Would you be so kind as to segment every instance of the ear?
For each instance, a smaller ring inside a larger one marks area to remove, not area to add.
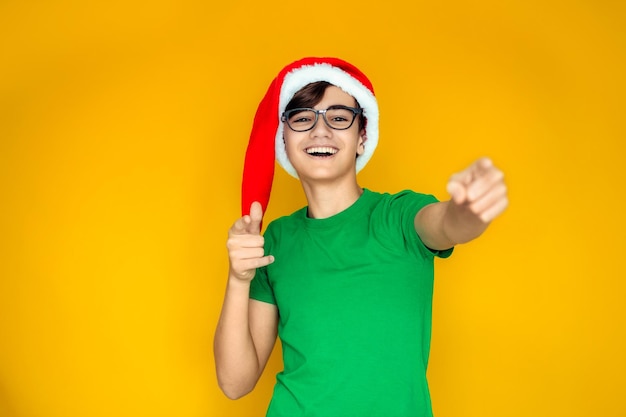
[[[367,140],[366,132],[365,129],[362,129],[359,135],[359,137],[357,147],[357,155],[362,155],[365,151],[365,143]]]

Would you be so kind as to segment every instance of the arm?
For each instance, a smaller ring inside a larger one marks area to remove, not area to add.
[[[249,298],[250,283],[254,277],[256,268],[268,265],[274,261],[273,257],[264,255],[263,245],[264,241],[260,233],[260,223],[263,215],[259,203],[253,203],[249,216],[242,217],[231,227],[227,243],[230,265],[226,293],[214,339],[214,351],[218,383],[223,392],[231,399],[241,398],[252,390],[260,377],[270,355],[276,340],[278,315],[276,306]]]
[[[434,203],[426,206],[419,211],[415,218],[415,227],[416,231],[426,246],[435,250],[442,250],[447,249],[457,244],[469,242],[482,234],[492,220],[501,214],[508,207],[507,188],[503,179],[503,173],[493,165],[489,159],[482,158],[463,171],[452,176],[447,187],[452,198],[448,201]]]

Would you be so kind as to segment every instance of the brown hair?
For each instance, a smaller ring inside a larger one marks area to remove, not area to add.
[[[295,94],[287,105],[285,111],[297,108],[312,108],[321,101],[327,88],[334,85],[326,81],[318,81],[306,85]],[[359,131],[365,127],[366,120],[362,112],[359,116]],[[355,99],[356,107],[360,108],[359,102]]]

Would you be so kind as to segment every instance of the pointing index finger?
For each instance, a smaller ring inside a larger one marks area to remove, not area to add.
[[[492,161],[486,157],[482,157],[473,163],[471,167],[472,175],[472,180],[476,179],[484,175],[490,171],[493,165]]]

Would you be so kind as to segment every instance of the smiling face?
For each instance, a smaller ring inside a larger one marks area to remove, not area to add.
[[[301,180],[329,180],[350,177],[356,177],[356,157],[364,152],[364,130],[359,120],[355,120],[350,128],[343,130],[332,129],[323,119],[323,115],[319,114],[317,123],[312,129],[302,132],[298,132],[291,130],[285,121],[284,126],[284,138],[287,156]],[[320,111],[338,106],[357,107],[356,101],[353,97],[334,85],[327,85],[320,100],[310,107]]]

